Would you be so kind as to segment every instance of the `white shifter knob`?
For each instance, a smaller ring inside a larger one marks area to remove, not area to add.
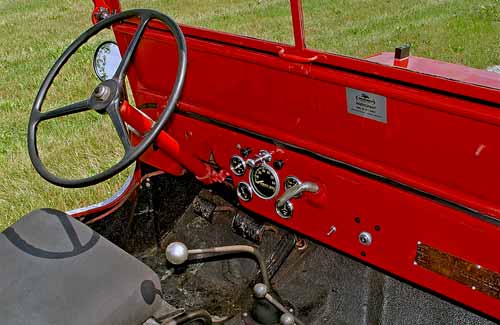
[[[165,250],[167,260],[171,263],[175,265],[179,265],[184,263],[188,258],[188,250],[187,246],[183,243],[179,242],[172,242],[167,246],[166,251]]]
[[[280,320],[280,324],[283,325],[294,325],[295,323],[295,317],[290,313],[285,313],[281,316]]]

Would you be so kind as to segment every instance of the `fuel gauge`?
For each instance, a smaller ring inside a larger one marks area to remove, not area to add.
[[[247,202],[251,200],[253,196],[253,192],[249,184],[245,182],[240,182],[237,187],[237,194],[240,199],[245,202]]]
[[[238,176],[242,176],[245,174],[246,170],[246,164],[245,160],[241,157],[237,155],[233,155],[230,160],[230,168],[233,173]]]

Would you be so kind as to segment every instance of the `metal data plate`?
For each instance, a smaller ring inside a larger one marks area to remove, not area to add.
[[[371,93],[355,89],[350,88],[346,88],[347,104],[348,112],[355,115],[381,122],[387,123],[387,110],[386,97]]]
[[[415,264],[452,280],[456,281],[473,289],[484,293],[495,298],[500,299],[500,274],[479,265],[470,262],[437,249],[428,245],[421,243],[417,243],[417,252],[415,260]]]

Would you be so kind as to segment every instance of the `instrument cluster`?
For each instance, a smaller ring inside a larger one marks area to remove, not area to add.
[[[289,200],[292,198],[298,198],[302,195],[299,187],[301,184],[300,180],[294,176],[287,176],[281,183],[277,170],[283,169],[284,161],[280,159],[273,159],[273,153],[266,150],[261,150],[256,154],[250,158],[252,149],[248,148],[240,148],[240,153],[233,155],[230,159],[229,165],[230,169],[234,175],[243,179],[237,183],[236,192],[239,199],[244,202],[248,202],[255,198],[266,200],[276,199],[275,206],[277,214],[283,218],[287,219],[292,217],[294,210],[293,203]],[[284,188],[285,192],[279,199],[278,196],[282,185]],[[298,192],[292,196],[288,197],[290,191]],[[248,173],[248,180],[244,179]]]

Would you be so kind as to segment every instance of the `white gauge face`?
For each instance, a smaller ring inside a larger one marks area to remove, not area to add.
[[[109,41],[101,44],[97,49],[94,56],[94,70],[96,75],[101,81],[105,81],[113,77],[118,67],[121,62],[121,55],[117,44],[113,42]]]
[[[237,155],[235,155],[231,157],[230,162],[230,168],[233,173],[238,176],[241,176],[245,174],[246,170],[246,164],[245,160],[241,157]]]
[[[265,164],[253,169],[250,174],[250,183],[253,189],[257,196],[264,199],[271,199],[277,195],[279,191],[280,186],[278,176],[274,169],[266,164]]]

